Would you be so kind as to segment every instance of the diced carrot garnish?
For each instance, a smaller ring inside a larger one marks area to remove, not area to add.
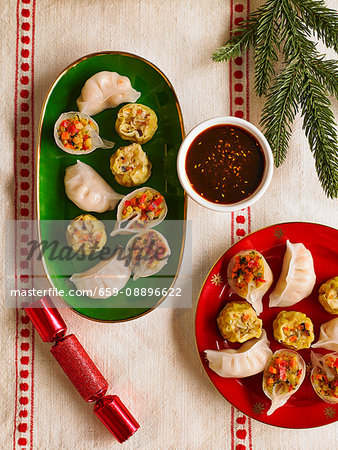
[[[293,358],[290,362],[290,366],[293,367],[297,365],[297,362],[295,358]]]

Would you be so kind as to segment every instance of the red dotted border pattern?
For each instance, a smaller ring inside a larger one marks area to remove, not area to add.
[[[34,45],[35,23],[35,0],[17,0],[16,16],[17,22],[16,47],[15,97],[14,134],[14,170],[15,186],[14,205],[15,209],[16,231],[15,261],[16,267],[16,288],[21,289],[28,286],[32,281],[29,274],[32,270],[29,262],[25,260],[28,250],[25,245],[32,237],[32,227],[28,221],[34,220],[34,78]],[[33,448],[34,387],[34,330],[28,317],[22,309],[16,308],[16,319],[15,360],[16,369],[15,408],[13,436],[13,449],[18,448],[22,449]]]
[[[230,115],[249,120],[249,55],[247,51],[246,54],[236,58],[230,62],[230,81],[229,85],[230,91]],[[251,419],[243,414],[235,408],[231,406],[231,450],[252,450],[252,438]],[[232,244],[246,235],[251,232],[251,207],[231,213],[231,242]],[[242,21],[247,19],[250,11],[250,0],[231,0],[231,30],[234,30]]]

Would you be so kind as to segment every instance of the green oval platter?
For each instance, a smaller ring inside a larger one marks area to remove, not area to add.
[[[81,315],[93,320],[108,322],[119,322],[133,319],[148,313],[161,303],[164,299],[166,290],[173,286],[181,263],[185,237],[186,197],[177,177],[176,164],[177,153],[184,136],[184,131],[181,110],[174,90],[168,79],[156,66],[139,56],[122,52],[103,52],[85,56],[71,64],[60,74],[52,85],[46,97],[41,115],[37,151],[37,214],[41,242],[51,242],[56,239],[60,239],[60,244],[66,246],[65,229],[70,220],[84,212],[69,200],[65,193],[64,184],[65,169],[79,160],[91,166],[119,193],[126,194],[137,188],[125,188],[116,183],[109,166],[110,156],[121,146],[129,145],[128,141],[123,140],[117,135],[114,126],[119,107],[106,110],[94,116],[99,125],[101,137],[116,142],[113,149],[98,149],[87,155],[71,155],[64,152],[55,144],[53,133],[54,124],[62,112],[77,111],[76,101],[86,80],[96,73],[104,70],[117,72],[130,78],[132,86],[142,94],[138,102],[149,106],[156,112],[158,119],[158,129],[153,138],[143,146],[152,163],[152,174],[145,185],[156,189],[164,195],[168,206],[167,218],[155,229],[163,233],[168,240],[172,253],[166,266],[157,275],[135,281],[131,277],[122,292],[105,300],[73,296],[68,295],[75,287],[69,279],[69,274],[82,272],[97,263],[85,258],[55,258],[50,248],[45,250],[43,260],[45,272],[53,288],[64,292],[62,299],[70,308]],[[90,213],[105,223],[108,238],[107,245],[112,249],[119,245],[125,246],[131,235],[109,237],[116,215],[116,209],[102,214]],[[164,295],[148,295],[152,288],[154,293],[156,288]],[[140,295],[135,288],[142,289],[147,295]]]

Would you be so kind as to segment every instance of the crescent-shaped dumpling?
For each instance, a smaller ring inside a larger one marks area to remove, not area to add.
[[[239,349],[205,350],[210,369],[222,377],[231,378],[231,377],[242,378],[257,374],[258,373],[263,371],[269,358],[273,354],[269,347],[269,342],[265,330],[263,330],[259,339],[254,338],[244,343]]]
[[[90,166],[78,160],[76,164],[71,166],[67,167],[64,182],[66,195],[76,206],[85,211],[102,213],[108,210],[113,210],[119,201],[124,196],[115,192],[111,186]]]
[[[109,259],[100,262],[86,271],[81,273],[76,273],[71,276],[70,279],[75,285],[77,289],[83,292],[83,294],[91,298],[100,299],[106,299],[117,294],[119,290],[123,289],[130,277],[132,269],[130,264],[126,264],[126,258],[121,256],[120,251],[118,251]]]
[[[322,324],[320,328],[320,333],[318,341],[311,346],[314,348],[322,348],[338,352],[338,317]]]
[[[274,289],[270,295],[269,307],[286,307],[291,306],[302,300],[310,295],[314,287],[316,279],[313,260],[311,253],[302,243],[291,243],[288,239],[286,250],[283,261],[282,271],[280,276]]]
[[[87,80],[82,89],[80,97],[77,100],[77,105],[80,112],[83,112],[91,116],[97,114],[102,111],[109,108],[114,108],[118,106],[122,103],[130,102],[134,102],[139,98],[141,94],[135,90],[132,86],[129,78],[121,75],[116,72],[102,71],[95,74]]]

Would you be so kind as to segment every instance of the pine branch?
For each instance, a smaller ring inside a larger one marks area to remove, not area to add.
[[[338,64],[337,60],[325,60],[323,58],[319,59],[314,59],[311,65],[313,70],[313,74],[320,83],[325,86],[328,91],[330,95],[335,96],[338,100]]]
[[[323,0],[292,0],[300,15],[304,17],[304,20],[307,24],[316,34],[319,39],[322,39],[326,46],[333,48],[338,53],[338,16],[337,11],[327,8]]]
[[[227,42],[223,46],[219,48],[213,53],[212,58],[215,62],[229,61],[231,59],[241,55],[248,48],[250,44],[253,44],[253,40],[256,29],[254,22],[250,27],[245,27],[244,23],[237,29],[232,32],[231,36]]]
[[[278,47],[277,37],[275,22],[280,12],[280,0],[270,0],[260,9],[261,15],[257,22],[257,27],[255,35],[256,39],[255,40],[256,43],[254,55],[255,61],[255,89],[258,95],[261,96],[265,93],[273,75],[274,75],[274,62],[278,61],[278,58],[276,50]]]
[[[301,60],[305,67],[309,68],[314,74],[319,82],[325,85],[330,94],[338,98],[338,63],[334,60],[324,60],[325,55],[320,55],[316,48],[315,44],[307,38],[308,31],[302,23],[298,19],[295,10],[288,5],[288,2],[284,0],[282,8],[283,13],[281,23],[283,28],[282,39],[284,39],[284,44],[283,51],[286,57],[287,61],[296,57]]]
[[[214,61],[227,61],[240,55],[251,46],[254,50],[255,68],[255,87],[257,94],[266,96],[266,103],[262,112],[261,121],[267,138],[273,150],[276,167],[285,160],[293,121],[300,102],[304,119],[304,128],[315,159],[317,172],[323,188],[327,195],[333,198],[338,196],[338,172],[337,168],[338,151],[337,132],[328,93],[338,98],[338,62],[334,60],[324,60],[325,56],[318,53],[317,46],[312,40],[312,31],[328,46],[338,50],[338,16],[336,12],[327,8],[323,0],[267,0],[262,6],[249,16],[249,20],[242,24],[231,36],[227,43],[213,54]],[[278,75],[274,77],[278,51],[284,55],[283,67]]]
[[[330,108],[330,102],[323,87],[311,73],[307,72],[304,80],[305,82],[302,91],[300,101],[302,108],[304,121],[303,126],[315,159],[315,164],[319,179],[325,192],[329,197],[334,198],[338,196],[338,157],[337,153],[338,143],[338,139],[334,115]]]
[[[276,167],[280,166],[286,158],[289,140],[291,135],[291,127],[298,109],[297,103],[301,86],[300,64],[297,62],[289,65],[277,76],[273,85],[270,89],[268,94],[266,103],[262,112],[261,124],[264,128],[265,135],[272,148]]]
[[[298,58],[305,64],[308,58],[313,55],[318,54],[316,46],[312,41],[308,39],[310,32],[308,28],[306,28],[305,24],[299,20],[296,10],[294,9],[289,0],[282,0],[281,9],[281,26],[282,30],[281,35],[281,39],[284,43],[282,48],[286,62]]]

